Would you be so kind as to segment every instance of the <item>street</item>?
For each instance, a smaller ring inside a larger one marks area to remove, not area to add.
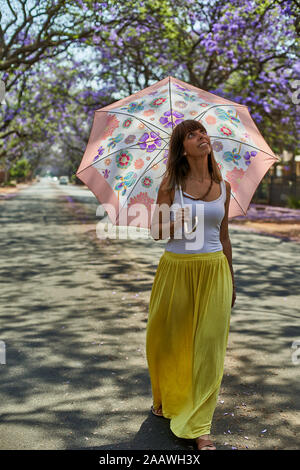
[[[145,334],[151,288],[156,269],[166,241],[155,241],[150,238],[122,239],[98,239],[95,226],[101,221],[96,215],[98,203],[92,193],[84,188],[69,185],[63,186],[46,178],[20,191],[12,198],[0,201],[1,217],[1,341],[5,343],[6,363],[1,365],[1,420],[0,425],[1,449],[193,449],[193,440],[178,439],[169,429],[169,421],[152,415],[150,411],[152,399],[145,352]],[[300,355],[293,362],[293,341],[300,341],[299,310],[299,281],[300,261],[299,244],[229,226],[237,293],[236,303],[233,309],[223,381],[211,433],[217,449],[300,449],[296,433],[299,422],[299,385]]]

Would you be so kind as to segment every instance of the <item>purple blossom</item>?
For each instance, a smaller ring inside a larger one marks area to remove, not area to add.
[[[263,102],[263,104],[264,110],[268,113],[272,112],[271,111],[269,104],[265,102]]]
[[[109,37],[110,41],[114,41],[118,39],[118,37],[115,31],[113,30],[112,30]]]
[[[300,74],[300,61],[298,60],[293,66],[293,71],[297,73],[298,74]]]

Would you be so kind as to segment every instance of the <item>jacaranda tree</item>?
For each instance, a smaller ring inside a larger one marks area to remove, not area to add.
[[[94,110],[141,89],[168,75],[172,75],[201,88],[247,105],[259,128],[274,151],[279,153],[284,149],[297,152],[299,125],[299,115],[296,104],[292,99],[300,70],[297,39],[299,31],[298,14],[298,2],[286,0],[279,1],[265,0],[160,0],[95,2],[90,0],[63,1],[7,0],[1,16],[0,31],[0,68],[6,87],[6,98],[1,108],[0,136],[2,143],[0,155],[9,165],[25,155],[37,166],[45,158],[64,162],[70,173],[74,172],[82,156],[88,137]]]

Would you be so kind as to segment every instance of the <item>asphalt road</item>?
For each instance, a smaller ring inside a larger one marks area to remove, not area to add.
[[[13,197],[0,202],[1,218],[1,306],[1,344],[5,346],[5,364],[0,364],[1,377],[0,396],[1,403],[0,436],[0,449],[193,449],[193,440],[178,439],[169,429],[169,420],[153,416],[150,411],[152,400],[145,351],[145,333],[151,289],[156,268],[164,249],[165,241],[156,242],[149,238],[123,239],[98,239],[95,227],[101,228],[101,221],[96,215],[98,203],[90,192],[81,187],[63,186],[46,179],[22,190]],[[299,384],[300,356],[292,346],[294,341],[300,341],[299,313],[299,245],[269,236],[250,233],[230,227],[234,269],[237,286],[237,300],[232,312],[230,333],[223,380],[211,434],[218,449],[300,449],[296,433],[299,428]]]

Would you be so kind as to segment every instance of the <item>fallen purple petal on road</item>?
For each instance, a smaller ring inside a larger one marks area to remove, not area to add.
[[[276,206],[272,206],[259,204],[250,204],[246,216],[242,216],[234,217],[234,219],[229,219],[233,221],[236,220],[253,220],[251,221],[257,220],[274,219],[274,221],[278,220],[291,221],[295,221],[300,220],[300,209],[293,209]]]

